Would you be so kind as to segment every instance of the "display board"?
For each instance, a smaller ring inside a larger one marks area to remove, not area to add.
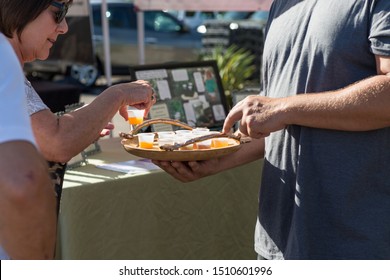
[[[211,129],[218,130],[222,127],[228,111],[227,104],[217,65],[215,61],[199,61],[195,62],[175,63],[147,65],[130,66],[131,79],[134,80],[142,79],[150,82],[156,92],[157,98],[157,102],[151,109],[150,114],[150,118],[168,118],[178,120],[186,123],[193,127],[207,127]],[[171,125],[159,124],[153,127],[154,131],[169,130],[176,130]]]

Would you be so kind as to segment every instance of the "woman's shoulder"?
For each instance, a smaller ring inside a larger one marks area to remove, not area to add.
[[[25,80],[25,91],[27,100],[27,104],[29,115],[31,115],[39,111],[49,109],[48,107],[42,100],[36,91],[33,87],[30,81],[28,81],[26,77]]]

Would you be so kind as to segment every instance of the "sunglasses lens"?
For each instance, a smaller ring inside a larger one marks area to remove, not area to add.
[[[67,4],[63,4],[60,6],[54,5],[59,8],[59,11],[55,13],[55,19],[57,24],[61,23],[64,19],[68,11],[68,6]]]
[[[65,17],[66,13],[62,12],[64,11],[59,11],[57,14],[57,23],[61,23]]]
[[[60,21],[61,23],[62,21],[65,17],[68,11],[68,5],[64,4],[62,10],[61,8],[60,19],[59,17]]]

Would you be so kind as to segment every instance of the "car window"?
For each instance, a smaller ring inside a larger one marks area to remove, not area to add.
[[[144,15],[145,26],[145,30],[163,32],[175,32],[180,31],[181,27],[173,18],[169,16],[169,14],[159,11],[147,11]]]
[[[215,12],[202,12],[201,15],[202,19],[214,19],[216,17],[214,13]]]
[[[186,11],[185,14],[186,17],[194,17],[196,13],[194,12],[196,11]]]
[[[257,20],[264,20],[266,21],[268,19],[269,13],[268,11],[258,11],[254,13],[248,18],[252,19]]]
[[[136,13],[132,9],[132,7],[112,6],[108,6],[106,14],[107,18],[109,22],[109,26],[115,28],[136,29]],[[101,6],[93,6],[93,21],[95,26],[100,27],[102,26],[101,19]]]
[[[245,19],[249,17],[253,12],[235,11],[228,11],[230,12],[226,12],[223,16],[223,19],[228,20],[236,20]]]

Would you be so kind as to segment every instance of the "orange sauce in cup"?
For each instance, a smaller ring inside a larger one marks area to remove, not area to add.
[[[152,149],[153,147],[153,143],[147,142],[140,142],[139,145],[140,148],[147,149]]]
[[[137,125],[142,123],[143,122],[143,118],[141,117],[129,117],[128,120],[129,124],[133,125]]]
[[[224,140],[226,141],[218,139],[213,139],[212,146],[214,148],[220,148],[227,147],[228,145],[228,141]]]

